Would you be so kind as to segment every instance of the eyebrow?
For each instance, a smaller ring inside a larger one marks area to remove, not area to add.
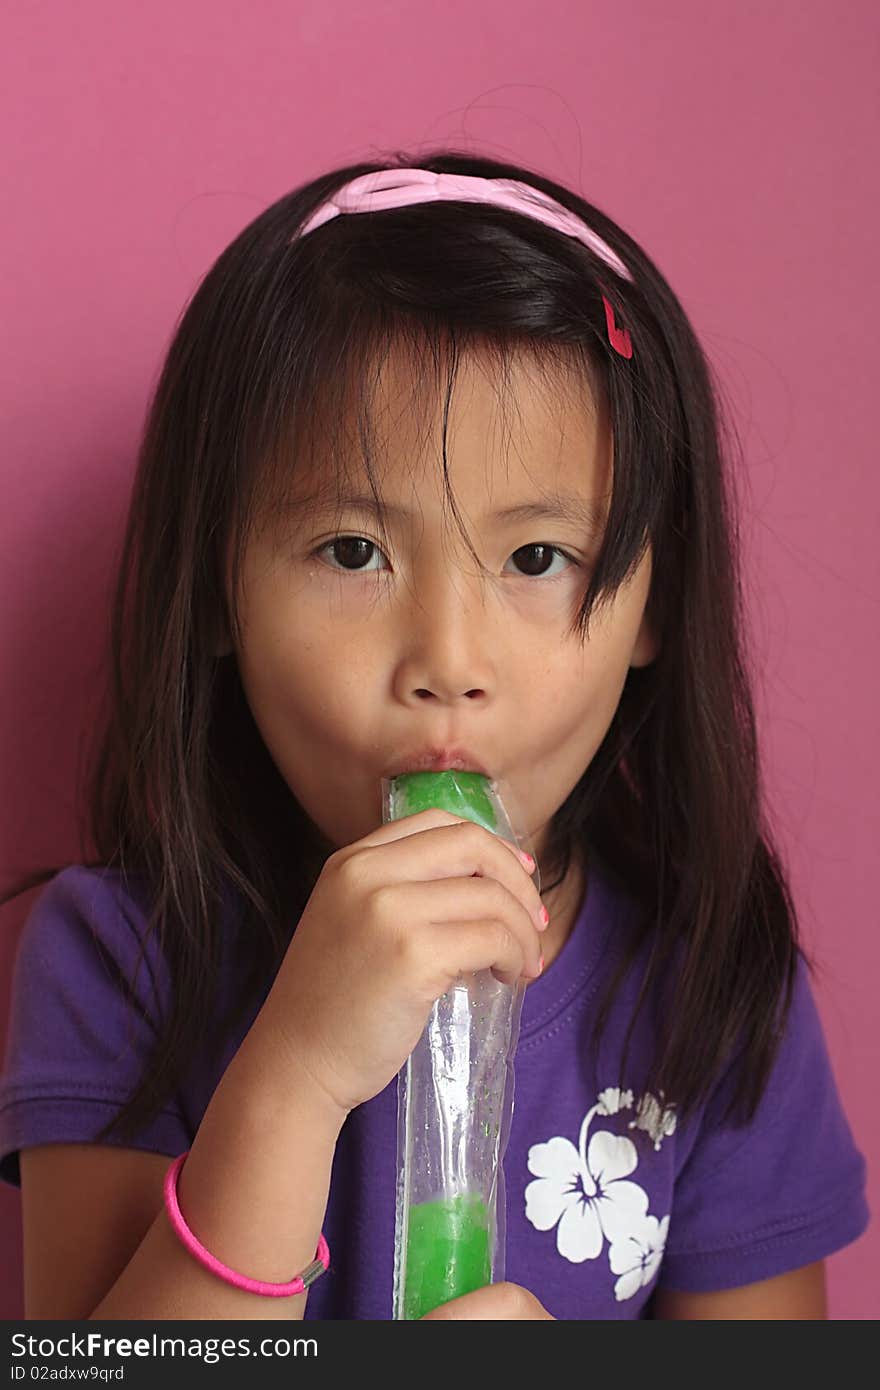
[[[481,519],[512,523],[536,519],[552,519],[575,523],[588,532],[599,532],[606,520],[606,513],[603,507],[577,495],[563,494],[543,502],[524,502],[496,510]],[[376,515],[381,511],[372,495],[346,494],[332,500],[313,497],[290,501],[285,509],[293,511],[300,510],[309,514],[349,509]],[[384,510],[391,516],[407,519],[412,517],[412,512],[393,503],[384,503]]]

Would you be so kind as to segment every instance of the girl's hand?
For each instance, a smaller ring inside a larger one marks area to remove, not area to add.
[[[255,1026],[269,1030],[281,1066],[288,1057],[293,1074],[307,1073],[326,1094],[340,1117],[380,1092],[394,1078],[417,1043],[434,1002],[450,988],[461,973],[489,969],[500,982],[513,986],[520,977],[537,978],[541,953],[541,898],[515,847],[478,824],[432,808],[385,825],[327,858]]]
[[[523,1287],[511,1282],[502,1282],[483,1287],[446,1303],[424,1315],[421,1320],[458,1319],[487,1320],[501,1319],[510,1320],[548,1319],[555,1320],[532,1293]]]

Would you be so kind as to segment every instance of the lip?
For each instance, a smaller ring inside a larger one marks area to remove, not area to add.
[[[458,747],[445,748],[429,747],[422,750],[402,757],[391,764],[385,775],[390,778],[412,772],[453,770],[477,772],[485,776],[490,775],[482,761],[468,750]]]

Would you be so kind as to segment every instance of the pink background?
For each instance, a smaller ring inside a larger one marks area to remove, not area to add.
[[[477,0],[414,4],[409,0],[259,0],[152,0],[146,7],[94,0],[74,5],[6,7],[0,53],[4,268],[1,282],[3,430],[0,577],[3,664],[0,688],[0,861],[4,873],[80,858],[72,809],[79,732],[92,713],[112,565],[128,498],[145,402],[181,309],[216,256],[251,218],[293,186],[335,164],[447,143],[541,168],[599,204],[645,245],[683,301],[719,375],[744,449],[743,536],[746,587],[757,667],[756,695],[771,812],[785,852],[806,939],[825,966],[818,1000],[843,1100],[869,1168],[871,1210],[878,1209],[877,1005],[878,671],[880,560],[876,425],[878,355],[877,184],[880,12],[873,0],[665,0]],[[877,1317],[880,1242],[876,1225],[828,1263],[832,1318]],[[0,1189],[0,1317],[20,1317],[20,1196]],[[32,893],[0,913],[0,1026],[5,1028],[13,951]]]

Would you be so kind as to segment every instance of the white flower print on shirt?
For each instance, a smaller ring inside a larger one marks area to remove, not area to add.
[[[659,1150],[664,1137],[670,1136],[676,1131],[677,1119],[673,1107],[664,1109],[652,1094],[646,1093],[641,1099],[635,1119],[629,1123],[629,1128],[636,1127],[648,1133],[654,1141],[655,1151]]]
[[[556,1243],[559,1254],[575,1264],[598,1257],[607,1238],[611,1271],[621,1276],[614,1287],[617,1300],[630,1297],[654,1277],[661,1260],[669,1224],[668,1215],[660,1222],[648,1213],[648,1197],[641,1185],[626,1179],[637,1168],[638,1156],[632,1140],[600,1129],[587,1143],[588,1130],[596,1114],[609,1117],[634,1106],[632,1091],[606,1087],[583,1119],[577,1148],[569,1139],[559,1135],[528,1149],[528,1169],[537,1179],[525,1186],[526,1217],[538,1230],[547,1231],[558,1223]],[[637,1126],[651,1134],[656,1150],[676,1126],[672,1107],[665,1109],[647,1093],[640,1101],[632,1127]]]
[[[653,1216],[646,1216],[642,1226],[624,1239],[611,1245],[609,1251],[610,1271],[621,1276],[615,1283],[615,1297],[618,1302],[631,1297],[644,1285],[650,1283],[659,1269],[666,1241],[670,1219],[668,1215],[660,1222]]]
[[[633,1093],[629,1090],[622,1090],[618,1088],[607,1088],[601,1092],[597,1098],[597,1112],[603,1115],[611,1116],[617,1113],[622,1109],[630,1109],[633,1104]]]
[[[648,1200],[642,1188],[623,1179],[637,1166],[636,1150],[631,1140],[599,1130],[592,1138],[584,1161],[569,1140],[558,1136],[529,1150],[528,1169],[539,1178],[526,1187],[526,1216],[538,1230],[548,1230],[559,1221],[556,1244],[560,1254],[576,1264],[601,1254],[604,1239],[625,1238],[629,1231],[638,1227],[647,1212]]]

